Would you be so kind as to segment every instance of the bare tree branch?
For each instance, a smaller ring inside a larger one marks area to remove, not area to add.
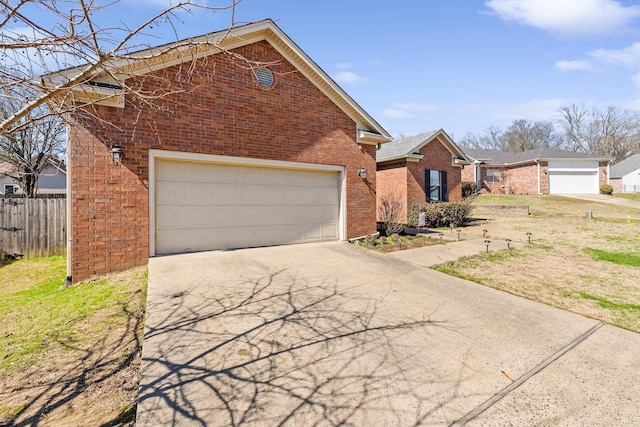
[[[32,113],[48,105],[52,113],[61,117],[100,102],[109,100],[114,95],[95,89],[110,85],[118,89],[121,96],[127,95],[151,107],[155,99],[180,90],[167,84],[165,93],[145,93],[140,85],[127,83],[127,79],[140,76],[149,70],[122,71],[138,61],[158,61],[165,54],[185,54],[205,48],[216,48],[252,69],[260,65],[225,50],[222,44],[228,33],[214,39],[193,39],[165,45],[157,49],[151,49],[147,40],[164,28],[169,30],[178,41],[177,24],[181,23],[180,13],[229,11],[232,17],[228,30],[235,26],[235,8],[241,0],[229,0],[227,5],[211,6],[192,0],[180,1],[132,25],[123,22],[119,28],[106,25],[105,16],[118,5],[118,0],[99,4],[92,0],[76,0],[43,2],[39,0],[21,0],[13,5],[7,0],[0,0],[0,87],[4,92],[3,97],[19,95],[23,97],[21,107],[0,121],[0,134],[8,134],[22,130],[33,117]],[[78,99],[74,94],[87,93],[89,101]],[[53,79],[51,71],[58,72]],[[44,74],[45,78],[36,78]]]

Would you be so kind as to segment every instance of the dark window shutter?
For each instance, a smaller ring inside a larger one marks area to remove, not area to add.
[[[447,173],[446,171],[442,171],[440,172],[441,180],[441,200],[446,202],[447,200],[448,202],[448,196],[447,177]]]
[[[425,201],[428,202],[430,201],[430,186],[431,188],[430,179],[430,171],[429,169],[425,169]]]

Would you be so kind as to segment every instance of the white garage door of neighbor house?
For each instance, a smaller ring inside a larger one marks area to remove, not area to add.
[[[549,190],[550,194],[597,194],[597,172],[549,172]]]
[[[598,167],[598,162],[583,162],[568,161],[564,162],[549,162],[549,194],[596,194],[599,192]]]
[[[155,253],[162,254],[221,249],[225,249],[323,241],[339,239],[340,203],[340,175],[339,171],[309,170],[156,159],[155,168]]]

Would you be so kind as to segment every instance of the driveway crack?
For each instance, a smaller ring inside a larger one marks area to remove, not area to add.
[[[464,426],[511,392],[523,384],[529,379],[534,376],[582,342],[592,335],[604,325],[601,321],[594,326],[549,357],[540,363],[535,367],[513,382],[502,390],[458,420],[451,424],[451,426]]]

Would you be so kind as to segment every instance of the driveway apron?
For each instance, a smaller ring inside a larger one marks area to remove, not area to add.
[[[418,264],[366,250],[343,242],[324,243],[188,254],[150,259],[147,310],[139,395],[137,425],[221,426],[328,425],[380,426],[441,425],[640,425],[640,336],[593,320],[433,271]]]

